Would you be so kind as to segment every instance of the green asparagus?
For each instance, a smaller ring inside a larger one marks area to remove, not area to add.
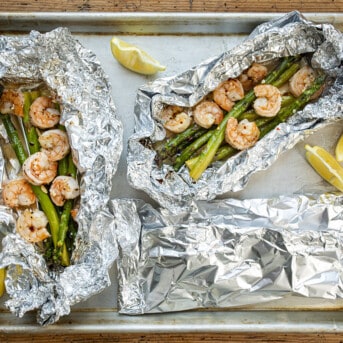
[[[40,186],[31,185],[32,189],[36,196],[43,211],[47,217],[49,223],[52,239],[55,247],[57,244],[58,239],[59,223],[59,217],[57,212],[47,193],[42,190]],[[11,121],[10,116],[1,114],[0,117],[4,125],[11,144],[15,152],[19,162],[22,165],[25,161],[28,155],[22,143],[14,126]],[[66,248],[64,245],[62,253],[61,260],[62,265],[66,266],[70,264],[69,260],[69,256]]]
[[[67,233],[69,226],[70,217],[72,208],[73,208],[73,199],[68,199],[63,206],[63,210],[61,216],[60,224],[59,226],[58,237],[56,253],[57,257],[60,256],[62,247],[65,246],[65,241]],[[72,177],[75,178],[77,177],[77,170],[74,164],[71,153],[69,153],[67,163],[68,161],[68,166],[67,173],[65,173],[65,175],[67,174]]]
[[[30,152],[32,154],[39,151],[40,147],[40,145],[38,139],[38,135],[36,129],[30,123],[29,113],[32,102],[38,97],[39,97],[40,93],[39,91],[31,91],[29,92],[24,92],[24,101],[23,112],[24,114],[23,119],[24,127],[27,139]]]
[[[164,143],[160,145],[156,148],[156,160],[159,165],[166,161],[173,163],[174,170],[178,171],[185,162],[187,160],[191,157],[194,152],[206,144],[210,137],[208,130],[200,127],[196,124],[194,124],[183,132],[169,139]],[[280,77],[281,81],[276,80],[274,85],[278,86],[290,78],[299,68],[299,63],[293,63]],[[255,111],[250,110],[238,116],[240,120],[247,119],[253,121],[261,117],[254,112]],[[286,58],[281,67],[281,70],[289,65],[292,61],[296,62],[299,58],[297,57]],[[282,105],[284,106],[294,98],[290,96],[282,97]],[[276,77],[276,70],[267,77],[267,81]],[[176,156],[178,151],[181,151],[180,155]],[[250,92],[250,96],[254,94]]]
[[[324,74],[317,76],[312,85],[305,90],[299,97],[295,99],[293,103],[286,107],[281,109],[277,116],[269,123],[262,127],[260,134],[260,138],[264,137],[264,136],[278,125],[283,122],[284,122],[297,111],[302,108],[305,104],[309,102],[314,94],[321,89],[325,81],[326,77]]]
[[[196,163],[190,171],[190,175],[194,180],[198,180],[207,167],[211,164],[216,153],[223,141],[225,136],[225,130],[227,122],[230,117],[238,118],[241,114],[245,112],[251,104],[256,98],[253,89],[247,93],[243,99],[236,103],[232,110],[226,115],[206,144],[205,148],[200,155]],[[299,64],[295,62],[298,58],[290,57],[284,59],[279,66],[266,77],[264,81],[265,84],[276,84],[279,86],[287,82],[292,75],[299,69]]]
[[[68,172],[68,163],[69,155],[66,156],[58,162],[58,175],[66,175]],[[63,131],[65,131],[65,127],[63,125],[59,125],[58,128]]]
[[[201,147],[208,141],[214,132],[214,130],[210,130],[206,132],[206,133],[202,135],[196,140],[191,144],[186,147],[182,152],[176,159],[173,167],[175,171],[178,171],[187,160]]]
[[[304,91],[298,98],[293,99],[292,103],[287,106],[282,108],[276,117],[272,118],[265,118],[268,120],[266,122],[260,121],[261,122],[256,121],[257,126],[260,128],[260,134],[259,139],[263,138],[266,134],[273,130],[276,126],[285,121],[303,107],[307,103],[310,101],[313,94],[317,92],[322,86],[325,80],[325,75],[320,75],[309,88]],[[214,161],[222,160],[232,156],[238,151],[234,149],[230,145],[226,145],[218,149],[217,153],[214,158]],[[187,166],[192,167],[197,161],[197,156],[191,160],[187,162]]]
[[[161,161],[169,157],[174,155],[181,145],[181,144],[185,142],[187,143],[190,141],[194,140],[194,137],[199,137],[199,135],[207,131],[205,129],[201,127],[196,124],[193,124],[187,129],[183,132],[174,136],[169,139],[162,145],[157,149],[158,157]]]

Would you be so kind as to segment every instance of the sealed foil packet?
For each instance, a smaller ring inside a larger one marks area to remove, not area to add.
[[[111,97],[111,87],[108,79],[94,53],[84,48],[71,34],[67,28],[58,28],[50,32],[42,34],[33,30],[28,36],[0,36],[0,82],[32,85],[43,84],[57,95],[62,109],[60,122],[65,126],[80,179],[80,205],[77,217],[78,230],[70,266],[62,269],[49,269],[44,258],[32,244],[26,242],[15,231],[15,213],[5,206],[0,206],[0,224],[1,232],[4,236],[0,256],[0,267],[7,267],[6,288],[9,298],[6,302],[6,306],[21,318],[27,311],[38,310],[37,321],[43,325],[56,322],[60,317],[69,314],[71,306],[101,291],[110,284],[109,270],[118,253],[115,235],[116,227],[113,216],[109,212],[107,205],[112,187],[112,179],[116,171],[122,149],[122,124],[117,118],[115,106]],[[3,154],[0,159],[0,171],[2,178],[9,170],[15,174],[18,170],[15,158],[6,161]],[[1,123],[0,131],[3,151],[8,143],[6,133]]]
[[[135,110],[136,122],[135,131],[128,141],[128,180],[131,186],[144,191],[162,206],[174,211],[181,211],[185,207],[191,208],[194,201],[201,200],[210,200],[229,192],[238,192],[244,188],[252,175],[269,167],[286,151],[315,131],[334,121],[343,118],[343,77],[342,72],[343,44],[342,33],[329,24],[317,25],[304,19],[298,12],[292,12],[282,17],[260,25],[251,34],[242,44],[220,55],[209,59],[189,70],[174,77],[159,79],[140,88],[136,98]],[[292,55],[312,53],[311,63],[313,67],[322,69],[329,77],[331,81],[318,101],[310,103],[285,123],[280,124],[276,130],[272,130],[252,147],[237,154],[223,162],[214,162],[196,182],[190,177],[187,167],[183,166],[178,172],[174,171],[173,166],[166,164],[159,166],[153,146],[166,137],[166,131],[162,124],[161,111],[166,104],[190,108],[194,106],[225,80],[237,77],[254,62],[265,62]]]
[[[343,272],[342,258],[343,248],[342,233],[343,215],[342,196],[327,194],[325,195],[312,195],[284,196],[266,199],[198,201],[191,212],[181,212],[173,214],[164,209],[155,209],[150,205],[138,201],[126,200],[112,202],[112,212],[118,213],[118,209],[125,208],[121,213],[121,220],[125,225],[126,238],[120,240],[120,256],[118,260],[119,280],[119,313],[133,315],[179,311],[202,308],[225,308],[265,303],[291,295],[327,299],[342,298]]]

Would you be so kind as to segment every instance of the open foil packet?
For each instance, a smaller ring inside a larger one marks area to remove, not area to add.
[[[37,321],[41,324],[49,324],[57,321],[61,316],[69,314],[71,305],[80,302],[101,291],[111,283],[108,272],[118,253],[115,235],[116,228],[114,220],[107,207],[113,179],[122,149],[122,126],[116,115],[116,110],[111,97],[111,86],[94,53],[85,49],[71,34],[67,28],[59,28],[45,34],[33,31],[28,36],[18,37],[0,36],[0,81],[30,84],[44,83],[57,94],[62,105],[61,123],[65,125],[80,177],[81,200],[77,219],[78,225],[78,232],[70,266],[60,270],[49,270],[42,255],[38,253],[33,245],[23,240],[15,231],[15,217],[11,210],[3,206],[0,207],[0,228],[5,237],[2,242],[2,251],[0,255],[0,267],[7,266],[6,289],[10,298],[5,305],[20,318],[27,311],[38,309]],[[15,173],[18,164],[14,158],[9,161],[0,157],[1,176],[7,172],[6,165]],[[1,124],[0,131],[4,143],[2,149],[6,144],[6,132]]]
[[[333,121],[343,118],[343,69],[342,65],[343,51],[343,35],[330,24],[316,25],[306,20],[297,12],[291,12],[284,17],[259,25],[243,43],[229,51],[210,59],[175,77],[159,79],[140,88],[137,95],[135,109],[136,120],[135,133],[130,137],[128,145],[128,181],[134,188],[143,190],[163,207],[167,207],[172,211],[180,211],[186,207],[191,207],[194,200],[210,200],[219,195],[242,190],[254,173],[268,168],[278,159],[280,155],[313,132]],[[153,143],[163,140],[167,136],[160,117],[163,104],[173,104],[191,108],[224,81],[238,76],[255,61],[263,62],[286,56],[308,53],[313,51],[312,66],[323,69],[325,73],[335,79],[316,103],[307,105],[286,123],[281,124],[251,148],[241,152],[224,162],[216,162],[206,170],[198,181],[194,182],[189,175],[188,169],[184,166],[179,172],[175,172],[172,166],[165,164],[160,168],[155,160],[156,152],[149,146]]]
[[[123,224],[121,231],[126,233],[126,237],[120,240],[120,256],[118,260],[119,280],[119,313],[133,315],[138,314],[180,311],[201,308],[221,308],[256,304],[283,298],[287,295],[291,295],[327,299],[343,298],[343,271],[342,258],[343,248],[342,233],[343,215],[342,196],[328,194],[319,196],[284,196],[268,199],[198,201],[192,211],[173,214],[164,209],[157,210],[147,204],[130,200],[112,201],[112,211],[116,213],[120,212],[120,220]]]

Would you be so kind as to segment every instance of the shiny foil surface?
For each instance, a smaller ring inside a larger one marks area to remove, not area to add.
[[[132,222],[125,225],[128,238],[120,241],[119,276],[119,313],[133,315],[140,314],[178,311],[201,308],[223,308],[263,303],[290,295],[329,299],[342,298],[343,294],[342,235],[343,211],[341,195],[327,194],[325,195],[312,195],[284,196],[266,199],[199,201],[190,212],[171,213],[165,209],[155,209],[150,205],[137,201],[114,201],[112,212],[125,207],[125,217]]]
[[[9,298],[5,305],[20,318],[29,310],[37,310],[37,321],[41,324],[55,323],[60,317],[70,312],[70,306],[84,300],[101,291],[110,284],[109,269],[118,253],[115,235],[116,230],[114,220],[107,207],[114,176],[122,149],[122,125],[118,119],[111,95],[111,88],[108,79],[94,53],[84,48],[71,34],[67,28],[58,28],[45,34],[34,31],[27,36],[15,37],[0,36],[0,77],[2,81],[30,84],[44,83],[57,95],[62,106],[61,123],[65,125],[80,179],[80,207],[77,218],[78,232],[70,266],[60,270],[52,270],[48,268],[43,257],[32,244],[26,242],[15,232],[14,213],[4,206],[0,206],[0,224],[1,232],[6,234],[2,242],[2,251],[0,255],[0,267],[8,266],[6,288]],[[13,178],[18,170],[15,158],[6,161],[1,157],[1,175]],[[6,132],[1,124],[2,149],[6,146]]]
[[[135,107],[136,124],[134,134],[130,137],[128,145],[128,180],[131,186],[144,191],[161,206],[177,212],[186,207],[191,208],[194,200],[209,200],[228,192],[236,192],[242,190],[254,173],[268,168],[277,160],[281,153],[290,149],[297,143],[318,129],[343,117],[343,77],[342,73],[343,43],[342,33],[329,24],[316,25],[306,20],[297,12],[292,12],[280,18],[260,25],[251,34],[243,43],[229,51],[225,51],[222,55],[210,58],[197,66],[175,77],[160,79],[141,87],[138,91]],[[334,81],[330,83],[318,101],[307,105],[287,122],[280,125],[248,150],[242,151],[225,162],[216,162],[206,170],[198,181],[194,182],[189,175],[188,169],[184,166],[176,173],[172,166],[165,164],[159,167],[155,159],[156,153],[150,146],[167,136],[160,117],[163,104],[174,104],[191,108],[224,81],[238,76],[255,61],[264,62],[277,58],[313,52],[311,63],[313,67],[322,68]]]

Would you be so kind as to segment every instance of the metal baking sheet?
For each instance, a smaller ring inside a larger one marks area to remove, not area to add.
[[[113,98],[124,127],[124,150],[113,183],[113,197],[140,198],[155,205],[144,193],[131,189],[126,180],[126,143],[134,128],[134,116],[133,112],[136,90],[142,85],[159,77],[171,76],[187,70],[202,61],[239,44],[256,25],[282,15],[278,13],[273,14],[261,13],[231,14],[197,14],[163,13],[145,14],[81,13],[0,13],[0,33],[12,35],[25,34],[30,30],[47,31],[60,26],[68,27],[85,47],[94,51],[110,79],[113,89]],[[343,307],[343,300],[330,300],[312,299],[292,296],[266,304],[232,309],[225,311],[199,311],[131,317],[116,313],[116,272],[113,266],[112,273],[112,286],[87,301],[73,307],[72,312],[69,316],[61,318],[59,322],[44,329],[45,334],[65,333],[66,331],[74,333],[117,332],[281,332],[343,332],[343,321],[340,311]],[[237,193],[224,195],[239,198],[268,197],[303,192],[310,192],[312,188],[325,190],[327,186],[308,166],[304,158],[304,141],[290,151],[282,155],[271,168],[254,176],[244,190]],[[141,47],[168,67],[166,71],[154,76],[142,76],[126,70],[115,61],[110,52],[110,38],[115,35]],[[0,301],[0,333],[41,333],[43,329],[36,324],[35,313],[26,314],[23,318],[18,318],[4,309],[5,296]],[[305,143],[318,144],[330,149],[341,133],[343,126],[331,125],[308,138]],[[343,30],[343,14],[329,13],[315,14],[307,13],[305,18],[319,23],[328,22]]]

